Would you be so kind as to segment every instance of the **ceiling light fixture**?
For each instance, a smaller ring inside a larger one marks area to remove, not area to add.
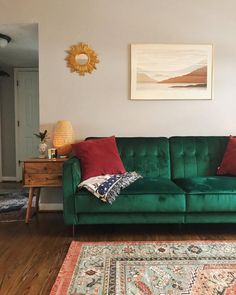
[[[2,70],[0,70],[0,78],[1,76],[10,77],[10,75],[6,72]]]
[[[8,36],[0,33],[0,48],[2,48],[6,47],[11,40],[12,39]]]

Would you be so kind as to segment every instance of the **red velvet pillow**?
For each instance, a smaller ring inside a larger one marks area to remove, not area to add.
[[[75,154],[80,160],[82,175],[82,180],[85,180],[91,177],[102,175],[110,174],[114,174],[125,173],[126,171],[120,157],[116,143],[115,136],[107,137],[107,138],[87,140],[76,144],[72,144],[72,148]]]
[[[217,174],[220,175],[236,175],[236,138],[232,136],[230,136],[229,139],[225,153],[222,161],[220,167],[218,167]]]

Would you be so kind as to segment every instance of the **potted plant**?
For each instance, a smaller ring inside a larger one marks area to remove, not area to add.
[[[34,133],[35,136],[40,139],[39,148],[39,158],[46,158],[47,154],[47,146],[46,142],[48,138],[47,135],[47,130],[44,130],[44,132]]]

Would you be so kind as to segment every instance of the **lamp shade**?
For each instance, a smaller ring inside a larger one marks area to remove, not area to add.
[[[57,147],[58,154],[61,155],[65,155],[70,153],[71,151],[71,143],[73,143],[73,139],[74,137],[72,125],[70,121],[66,120],[60,120],[62,121],[58,121],[55,127],[53,140],[53,144],[56,149]]]
[[[11,40],[12,39],[8,36],[4,34],[0,33],[0,48],[2,48],[6,47]]]

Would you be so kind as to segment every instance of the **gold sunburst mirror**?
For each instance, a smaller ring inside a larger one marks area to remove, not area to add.
[[[72,45],[68,51],[67,52],[68,54],[66,58],[68,68],[69,67],[71,71],[72,72],[76,72],[84,77],[85,73],[91,73],[95,68],[96,70],[96,64],[100,62],[99,61],[97,57],[97,55],[94,50],[89,47],[88,44],[84,43],[80,43],[76,45]]]

